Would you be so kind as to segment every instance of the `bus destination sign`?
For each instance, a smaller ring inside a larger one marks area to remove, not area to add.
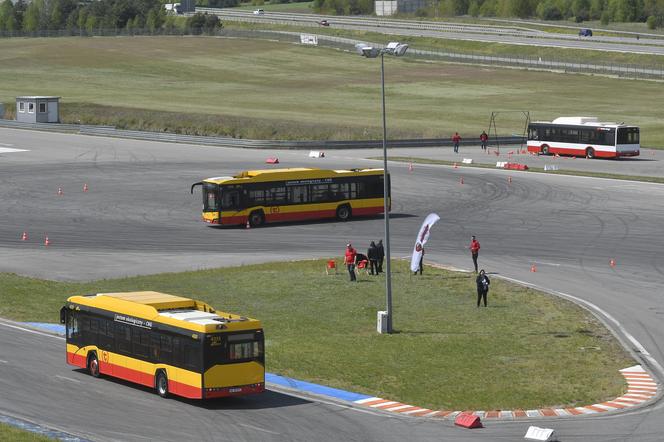
[[[119,322],[139,327],[148,329],[152,329],[152,321],[145,320],[124,315],[119,314],[115,314],[114,318],[115,322]]]

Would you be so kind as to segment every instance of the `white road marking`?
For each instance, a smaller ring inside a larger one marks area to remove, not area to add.
[[[1,363],[7,364],[9,362],[5,360],[0,360],[0,364]]]
[[[0,325],[3,326],[16,329],[27,332],[43,336],[50,337],[56,339],[65,341],[64,337],[52,335],[47,333],[43,333],[38,331],[22,327],[6,323],[7,322],[0,321]]]
[[[238,424],[239,426],[252,429],[263,432],[276,435],[280,435],[280,433],[269,430],[264,429],[262,428],[247,424]]]
[[[63,376],[57,375],[55,375],[55,377],[60,379],[70,381],[76,383],[81,383],[81,381],[71,378]]]
[[[23,149],[19,149],[4,147],[0,147],[0,154],[5,153],[23,152],[27,152],[29,150]]]

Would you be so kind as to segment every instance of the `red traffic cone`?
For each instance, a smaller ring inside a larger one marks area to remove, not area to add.
[[[23,241],[27,241],[29,239],[28,237],[28,233],[25,231],[24,231],[21,236],[21,240]]]
[[[459,184],[463,185],[464,183],[464,181],[463,176],[461,177],[460,178]]]
[[[59,195],[57,196],[61,196],[63,195],[63,191],[61,187],[59,187],[58,190],[57,194]]]
[[[86,182],[83,187],[83,192],[87,192],[88,190],[88,186]]]
[[[535,272],[537,272],[537,268],[535,264],[533,264],[531,265],[531,269],[530,271],[534,273]]]
[[[44,246],[47,246],[47,248],[50,244],[51,243],[47,235],[45,235]]]
[[[246,224],[246,229],[250,229],[251,225],[250,227],[250,222],[248,218]]]
[[[614,258],[610,259],[609,264],[611,267],[615,267],[616,263],[614,259],[612,259]]]
[[[413,167],[412,162],[410,162],[408,167],[408,171],[411,172],[413,171]]]

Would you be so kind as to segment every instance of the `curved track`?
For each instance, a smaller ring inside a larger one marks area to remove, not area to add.
[[[199,221],[200,195],[189,195],[189,186],[203,177],[229,174],[248,168],[262,168],[269,152],[156,143],[0,129],[3,146],[30,151],[0,154],[0,270],[56,279],[90,279],[301,257],[339,255],[348,239],[361,247],[382,233],[382,219],[360,219],[345,223],[328,222],[276,225],[258,229],[208,228]],[[481,265],[502,275],[580,297],[596,304],[622,324],[661,365],[664,361],[661,344],[664,340],[662,291],[664,238],[660,232],[664,210],[664,185],[533,174],[514,174],[510,185],[503,170],[418,166],[410,173],[406,164],[392,164],[394,204],[391,226],[394,257],[408,255],[421,218],[433,210],[441,215],[427,251],[427,260],[467,268],[472,264],[464,248],[474,233],[482,243]],[[396,417],[273,391],[263,397],[240,399],[207,405],[179,400],[164,401],[142,389],[109,380],[97,381],[64,365],[61,344],[54,338],[1,327],[0,355],[13,355],[0,363],[0,411],[101,440],[358,440],[521,440],[530,422],[492,423],[488,428],[470,432],[441,421]],[[625,414],[550,421],[538,420],[534,425],[555,427],[561,441],[657,440],[664,430],[664,411],[659,405]],[[381,164],[345,150],[324,159],[308,159],[305,152],[276,152],[283,166],[355,167]],[[40,242],[45,232],[53,244],[46,249]],[[30,233],[30,241],[19,240],[24,229]],[[537,263],[538,273],[529,273],[531,263]],[[583,163],[602,168],[604,161]],[[607,265],[610,258],[617,259],[617,267]],[[90,191],[82,192],[84,182]]]

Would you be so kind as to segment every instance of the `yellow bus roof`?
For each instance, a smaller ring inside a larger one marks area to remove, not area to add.
[[[74,296],[68,298],[68,302],[108,311],[112,313],[134,317],[203,333],[209,333],[222,330],[227,331],[237,331],[257,329],[261,327],[260,321],[239,315],[217,311],[207,304],[203,302],[179,296],[152,291],[136,291],[138,292],[100,293],[94,295]]]
[[[208,183],[219,184],[258,182],[264,182],[293,179],[316,179],[336,177],[366,175],[374,175],[383,173],[383,169],[355,169],[337,170],[313,168],[286,168],[282,169],[264,169],[243,171],[234,176],[214,177],[203,180]]]

